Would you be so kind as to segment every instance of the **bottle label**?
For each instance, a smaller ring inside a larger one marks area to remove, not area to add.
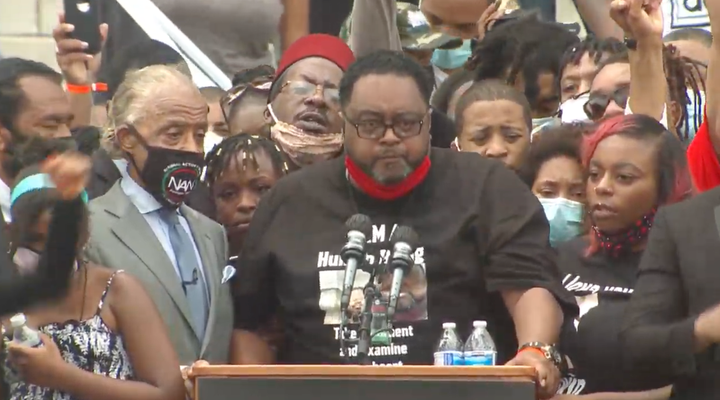
[[[441,366],[463,365],[462,353],[458,351],[444,351],[440,352],[434,352],[434,365]]]
[[[465,365],[472,366],[491,366],[495,365],[496,361],[496,351],[472,351],[464,353],[464,359]]]

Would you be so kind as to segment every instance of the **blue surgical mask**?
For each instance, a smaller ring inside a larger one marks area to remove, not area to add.
[[[694,137],[698,128],[702,122],[702,115],[705,102],[705,92],[699,92],[699,102],[691,88],[687,89],[687,95],[690,101],[686,109],[688,125],[687,128],[687,134],[688,140],[692,140]],[[682,121],[678,127],[678,132],[681,137],[685,137],[684,132],[686,128],[685,123]],[[697,116],[697,125],[695,119]]]
[[[443,49],[435,49],[431,60],[432,64],[442,69],[449,70],[453,70],[462,67],[471,55],[472,54],[471,47],[471,40],[465,40],[462,46],[454,49],[445,50]]]
[[[582,228],[584,213],[584,207],[582,203],[559,197],[557,198],[538,198],[542,205],[549,223],[550,229],[550,244],[555,247],[578,236],[582,233]]]

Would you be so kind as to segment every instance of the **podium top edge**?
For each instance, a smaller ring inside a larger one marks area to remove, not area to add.
[[[191,378],[212,376],[277,377],[364,377],[423,378],[444,377],[457,379],[467,378],[471,379],[484,378],[510,378],[535,380],[535,368],[518,366],[469,367],[459,366],[370,366],[348,365],[211,365],[193,367],[188,374]]]

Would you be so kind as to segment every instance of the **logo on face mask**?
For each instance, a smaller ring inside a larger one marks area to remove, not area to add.
[[[566,124],[580,122],[586,122],[590,120],[584,108],[589,99],[589,93],[583,93],[567,100],[560,105],[561,117],[561,123]]]
[[[163,197],[170,203],[174,205],[178,205],[182,204],[188,194],[195,188],[200,172],[197,164],[191,163],[179,163],[169,165],[164,169],[162,185],[164,189]]]

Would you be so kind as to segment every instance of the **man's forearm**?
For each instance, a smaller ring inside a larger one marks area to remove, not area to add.
[[[623,30],[610,18],[610,5],[613,0],[574,0],[576,6],[579,13],[583,20],[596,37],[601,38],[607,38],[612,37],[623,40]]]
[[[546,344],[554,344],[558,342],[563,320],[563,312],[555,297],[548,290],[541,288],[533,288],[527,290],[507,291],[502,292],[504,302],[513,319],[519,345],[530,342],[538,342]]]
[[[667,83],[663,63],[663,44],[661,38],[655,39],[638,39],[637,49],[629,51],[629,57],[631,72],[631,79],[629,99],[631,109],[633,113],[647,115],[661,122],[667,98]]]

